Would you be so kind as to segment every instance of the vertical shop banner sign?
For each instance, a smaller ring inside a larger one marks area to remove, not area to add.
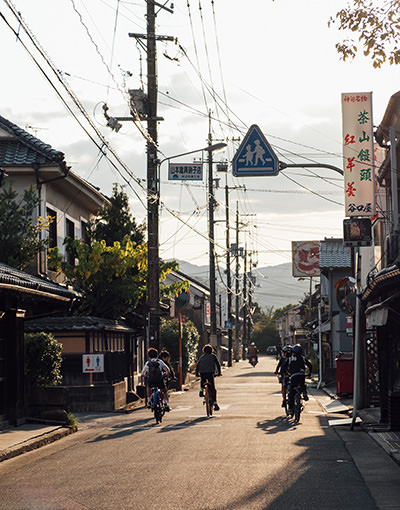
[[[345,206],[345,216],[349,217],[358,216],[366,216],[371,217],[376,214],[375,197],[375,179],[373,133],[372,102],[372,92],[366,93],[342,93],[343,146]]]
[[[320,268],[319,264],[320,258],[320,241],[292,241],[292,272],[294,277],[312,277],[320,275]]]

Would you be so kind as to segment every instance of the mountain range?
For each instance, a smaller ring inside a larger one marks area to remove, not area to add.
[[[297,305],[304,297],[304,295],[310,292],[310,280],[300,281],[292,276],[292,262],[273,266],[268,266],[260,268],[255,268],[252,273],[255,278],[255,286],[253,294],[253,301],[256,301],[265,312],[272,307],[275,310],[290,304]],[[176,260],[179,264],[180,271],[208,286],[209,286],[209,266],[197,266],[181,260]],[[217,270],[216,275],[216,283],[222,292],[224,287],[221,283],[221,276]],[[242,280],[239,287],[242,288]],[[231,279],[234,281],[234,274]]]

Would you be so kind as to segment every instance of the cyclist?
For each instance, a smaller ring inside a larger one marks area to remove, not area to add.
[[[220,409],[217,402],[217,392],[215,387],[214,374],[220,377],[221,373],[221,367],[219,361],[217,357],[212,351],[212,345],[208,344],[202,348],[203,353],[198,360],[196,366],[196,376],[201,376],[201,388],[199,394],[200,398],[204,396],[203,389],[207,380],[208,380],[210,384],[211,394],[214,410],[217,411]]]
[[[248,360],[249,360],[254,357],[256,360],[257,363],[258,361],[258,353],[259,351],[254,342],[252,342],[248,348],[247,355]]]
[[[170,412],[168,393],[165,378],[170,372],[168,366],[160,359],[158,359],[158,351],[154,348],[148,348],[148,357],[149,359],[145,364],[141,374],[146,378],[147,398],[147,406],[151,408],[151,387],[158,387],[163,395],[165,410]]]
[[[161,359],[168,368],[170,373],[167,377],[167,388],[169,388],[169,382],[175,380],[175,373],[170,363],[170,353],[166,350],[162,350],[159,355],[159,359]]]
[[[292,347],[292,356],[288,359],[287,369],[290,379],[288,402],[289,414],[293,414],[294,390],[297,386],[301,385],[304,400],[309,400],[305,381],[305,370],[307,366],[311,375],[312,367],[311,362],[304,357],[302,346],[298,344]]]
[[[287,368],[289,360],[292,354],[292,345],[285,345],[282,349],[282,356],[279,361],[275,370],[275,374],[279,376],[279,382],[281,383],[282,399],[282,407],[285,407],[286,391],[287,386],[289,377],[288,375]]]

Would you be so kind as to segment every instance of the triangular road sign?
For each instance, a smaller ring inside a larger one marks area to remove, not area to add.
[[[274,176],[278,174],[279,170],[279,162],[276,155],[261,131],[257,125],[252,125],[242,142],[232,161],[232,174],[239,177],[248,176]]]

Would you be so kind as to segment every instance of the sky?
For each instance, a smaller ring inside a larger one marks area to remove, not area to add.
[[[172,13],[162,9],[157,12],[157,35],[173,36],[174,42],[157,42],[159,100],[158,113],[160,117],[158,136],[160,160],[206,147],[210,125],[213,141],[226,141],[227,148],[214,154],[214,162],[228,161],[229,174],[213,173],[221,185],[216,191],[215,230],[217,266],[225,265],[225,184],[229,186],[230,236],[235,241],[235,213],[239,210],[239,242],[251,255],[253,264],[262,267],[291,262],[291,241],[342,237],[344,213],[343,181],[341,175],[329,169],[288,168],[277,176],[236,178],[231,175],[230,162],[251,125],[258,125],[281,162],[290,163],[325,163],[342,168],[342,143],[341,92],[373,92],[374,125],[379,125],[391,95],[398,91],[400,68],[388,65],[376,70],[362,53],[353,61],[342,62],[335,48],[348,34],[328,27],[329,18],[348,3],[343,0],[255,0],[245,3],[234,0],[176,0]],[[122,184],[130,199],[132,213],[140,223],[146,218],[146,123],[123,122],[118,134],[106,127],[102,106],[107,103],[109,115],[128,117],[127,89],[147,88],[145,50],[129,33],[145,34],[145,0],[14,0],[1,0],[0,41],[1,49],[0,114],[63,153],[72,170],[110,196],[114,183]],[[165,259],[175,258],[199,265],[208,265],[207,214],[207,180],[190,183],[168,181],[168,163],[161,164],[160,256]],[[207,155],[200,152],[171,161],[190,163]],[[30,34],[39,45],[35,47],[22,26],[29,26]],[[21,13],[24,23],[20,26],[12,10]],[[107,142],[107,159],[100,149],[105,138]]]

